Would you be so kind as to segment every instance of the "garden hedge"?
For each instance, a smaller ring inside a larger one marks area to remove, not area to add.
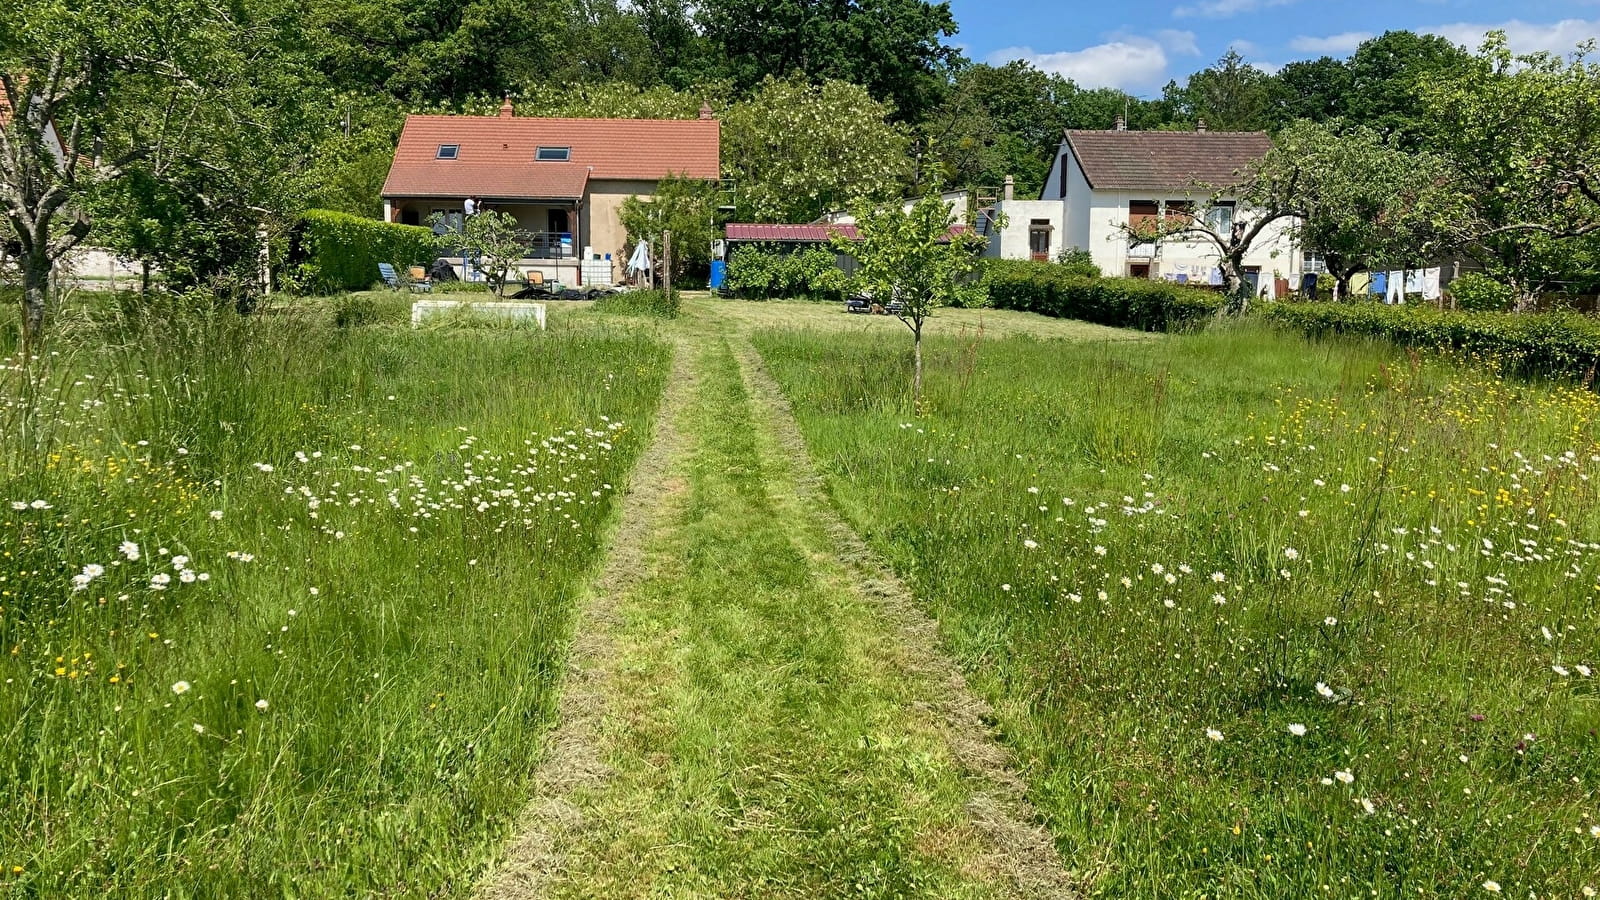
[[[1600,320],[1574,313],[1510,313],[1445,311],[1423,306],[1389,306],[1372,302],[1344,303],[1276,304],[1265,307],[1262,314],[1269,320],[1313,336],[1344,334],[1381,338],[1403,346],[1485,355],[1498,360],[1518,373],[1590,377],[1600,359]]]
[[[299,245],[301,260],[299,272],[306,290],[321,293],[366,289],[381,281],[378,263],[392,263],[401,273],[410,265],[429,264],[437,254],[435,236],[429,228],[390,223],[328,210],[310,210],[302,214]]]
[[[836,254],[830,249],[816,248],[802,250],[748,245],[737,248],[729,259],[724,290],[737,296],[753,300],[784,299],[802,299],[828,301],[842,301],[850,289],[850,279],[838,266]]]
[[[1116,327],[1128,327],[1151,331],[1175,330],[1198,322],[1214,314],[1222,305],[1222,296],[1207,289],[1144,279],[1090,277],[1074,273],[1065,266],[1044,262],[994,259],[985,264],[984,277],[990,304],[996,308],[1028,311],[1054,317],[1078,319]]]

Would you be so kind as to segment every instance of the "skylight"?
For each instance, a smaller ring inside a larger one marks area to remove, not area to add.
[[[570,158],[570,147],[548,147],[542,146],[537,149],[536,159],[539,161],[568,161]]]
[[[457,158],[459,151],[459,145],[451,144],[443,144],[438,147],[436,159],[452,160]]]

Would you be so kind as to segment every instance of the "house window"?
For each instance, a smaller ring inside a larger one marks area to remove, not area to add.
[[[1130,201],[1129,205],[1128,224],[1135,229],[1154,226],[1159,216],[1159,204],[1155,200]]]
[[[1168,201],[1165,205],[1165,216],[1176,225],[1185,225],[1193,219],[1193,202],[1186,200],[1180,201]]]
[[[539,161],[568,161],[570,158],[570,147],[546,147],[542,146],[537,149],[536,158]]]
[[[443,144],[438,147],[436,158],[444,160],[453,160],[458,157],[459,149],[459,145],[453,144]]]
[[[1053,228],[1048,219],[1032,219],[1029,228],[1029,241],[1031,258],[1038,261],[1048,261],[1050,253],[1051,233]]]
[[[1206,223],[1216,233],[1226,235],[1231,231],[1234,219],[1235,205],[1234,201],[1220,201],[1208,209],[1206,213]]]
[[[1321,255],[1307,251],[1303,255],[1303,259],[1302,272],[1320,274],[1328,272],[1325,259]]]

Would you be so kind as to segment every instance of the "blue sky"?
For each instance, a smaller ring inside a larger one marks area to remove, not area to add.
[[[1062,74],[1087,87],[1114,86],[1142,96],[1155,96],[1170,77],[1178,80],[1218,59],[1231,45],[1261,67],[1272,70],[1286,62],[1325,55],[1347,56],[1361,40],[1394,28],[1436,33],[1475,49],[1489,28],[1506,30],[1513,50],[1571,52],[1581,40],[1600,39],[1600,0],[1229,0],[1073,0],[951,0],[961,31],[953,40],[974,60],[995,63],[1024,58],[1042,69]]]

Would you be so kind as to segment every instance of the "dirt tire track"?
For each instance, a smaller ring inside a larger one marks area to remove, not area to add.
[[[611,771],[601,756],[600,731],[613,703],[608,689],[615,657],[614,633],[619,626],[623,598],[648,576],[648,544],[657,527],[680,507],[687,494],[686,484],[673,475],[689,448],[689,440],[680,426],[683,413],[694,397],[698,381],[685,340],[673,340],[673,361],[651,438],[629,476],[617,514],[617,524],[600,555],[604,561],[576,614],[554,728],[548,735],[536,776],[534,797],[521,816],[503,857],[482,876],[473,895],[484,900],[526,900],[544,895],[546,886],[565,868],[561,847],[570,843],[568,837],[583,827],[583,811],[570,799],[579,791],[605,782]]]
[[[943,688],[929,713],[934,716],[956,760],[978,784],[967,810],[992,851],[986,867],[1013,887],[1021,898],[1075,898],[1081,896],[1082,877],[1065,870],[1052,838],[1030,801],[1010,753],[998,743],[990,723],[997,720],[991,705],[972,691],[958,665],[940,651],[939,625],[919,607],[913,594],[833,507],[789,403],[753,345],[746,338],[736,351],[753,404],[765,415],[770,433],[789,461],[799,501],[832,542],[838,562],[853,576],[860,594],[879,609],[886,623],[894,629],[913,672]]]

